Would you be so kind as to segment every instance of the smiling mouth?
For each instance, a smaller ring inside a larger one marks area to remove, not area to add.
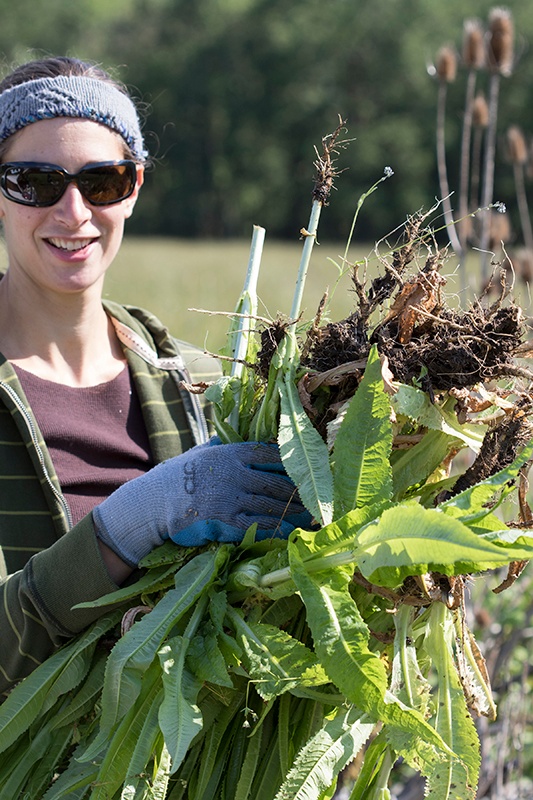
[[[74,240],[70,239],[51,238],[47,239],[50,244],[58,249],[66,251],[78,251],[88,246],[94,239],[91,238]]]

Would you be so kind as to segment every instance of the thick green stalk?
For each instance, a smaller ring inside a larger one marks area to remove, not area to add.
[[[295,329],[297,320],[300,314],[301,306],[307,273],[313,247],[315,244],[319,220],[322,208],[322,203],[318,200],[314,200],[312,206],[310,217],[307,229],[303,231],[304,240],[304,244],[300,262],[290,315],[292,322],[292,329]]]
[[[252,240],[247,272],[241,297],[238,308],[239,314],[239,326],[232,345],[234,359],[231,372],[232,377],[242,378],[243,362],[247,353],[252,320],[257,312],[257,285],[261,261],[262,252],[265,235],[265,229],[256,225],[253,228]],[[239,417],[241,388],[235,396],[235,406],[230,416],[229,421],[232,427],[237,431],[239,430]]]

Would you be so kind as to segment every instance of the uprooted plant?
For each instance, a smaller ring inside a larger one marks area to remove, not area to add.
[[[146,572],[137,584],[100,600],[98,605],[111,608],[93,627],[56,653],[14,690],[0,710],[0,800],[14,797],[200,800],[324,800],[333,796],[340,772],[359,755],[360,761],[350,800],[386,798],[392,769],[399,758],[425,776],[427,794],[436,800],[475,798],[480,762],[479,743],[473,716],[497,714],[483,658],[468,624],[466,586],[478,573],[508,567],[504,589],[514,583],[532,553],[531,516],[524,490],[527,466],[533,455],[530,373],[525,363],[524,324],[520,310],[504,294],[489,306],[481,300],[465,311],[447,306],[442,273],[444,258],[423,213],[407,219],[403,239],[385,255],[375,246],[383,273],[367,282],[362,264],[342,264],[352,271],[356,307],[347,320],[323,323],[327,299],[307,326],[298,319],[302,285],[325,194],[315,193],[291,316],[274,320],[260,331],[242,320],[254,306],[252,285],[245,287],[246,305],[238,304],[229,342],[240,364],[207,390],[216,410],[217,432],[223,441],[276,438],[285,466],[315,522],[312,530],[296,530],[288,539],[256,542],[251,528],[240,545],[185,550],[168,543],[145,559]],[[340,130],[326,140],[318,163],[330,180]],[[519,495],[517,519],[504,521],[505,500]],[[473,453],[469,467],[460,454]]]

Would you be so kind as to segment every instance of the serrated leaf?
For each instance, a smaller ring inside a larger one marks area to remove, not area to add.
[[[384,391],[379,355],[374,345],[370,352],[363,378],[349,404],[335,441],[334,454],[334,517],[338,518],[353,509],[389,500],[392,495],[392,473],[389,460],[392,447],[392,428],[390,420],[390,402]]]
[[[101,652],[96,655],[89,673],[78,692],[74,694],[67,704],[62,706],[60,711],[54,715],[52,727],[54,729],[66,725],[72,725],[86,713],[88,713],[94,706],[97,699],[100,695],[102,691],[105,667],[107,656],[106,652]]]
[[[223,547],[201,553],[186,564],[175,574],[175,590],[169,590],[150,613],[134,624],[130,630],[114,647],[108,659],[102,696],[102,711],[100,733],[85,755],[88,760],[97,755],[117,723],[134,703],[141,690],[142,677],[154,659],[159,648],[171,629],[211,584],[228,557],[228,547]]]
[[[491,509],[485,508],[486,504],[499,492],[503,490],[509,482],[515,479],[523,465],[533,457],[533,440],[521,452],[517,458],[507,467],[486,479],[478,483],[439,505],[440,509],[446,513],[451,513],[460,518],[466,524],[471,524],[489,513]]]
[[[298,753],[288,774],[277,794],[275,800],[310,800],[320,797],[331,785],[342,769],[354,759],[366,742],[375,727],[374,723],[366,721],[367,717],[352,706],[348,711],[341,707],[308,742]]]
[[[34,721],[41,711],[46,700],[49,691],[53,686],[55,698],[63,691],[69,691],[72,687],[72,674],[69,668],[85,658],[87,653],[92,654],[98,640],[119,621],[121,613],[115,612],[102,617],[86,631],[50,657],[15,688],[0,707],[0,753],[8,748]],[[67,672],[67,680],[63,687],[60,679],[65,669]]]
[[[448,397],[443,405],[432,401],[427,393],[415,387],[404,384],[399,384],[396,392],[391,398],[391,404],[397,415],[404,415],[419,425],[432,430],[441,431],[460,440],[477,453],[482,443],[487,427],[486,425],[477,425],[459,422],[454,410],[456,400]]]
[[[333,479],[329,463],[329,456],[326,445],[304,410],[297,392],[292,371],[288,370],[279,384],[280,398],[280,416],[278,438],[281,457],[287,473],[291,477],[298,489],[301,500],[313,517],[324,525],[331,522],[333,511]]]
[[[299,551],[298,541],[289,543],[289,551],[293,576],[307,609],[307,620],[312,632],[317,654],[330,679],[345,695],[350,702],[368,714],[371,721],[381,720],[392,732],[397,731],[402,736],[402,747],[398,752],[412,765],[424,772],[429,771],[448,749],[443,740],[416,710],[409,708],[388,692],[388,679],[384,663],[368,646],[369,632],[348,590],[351,573],[348,569],[341,568],[331,569],[326,573],[320,573],[320,582],[308,573]]]
[[[185,668],[185,659],[190,639],[183,636],[176,636],[169,640],[159,652],[164,690],[164,698],[159,711],[159,724],[164,736],[166,746],[170,754],[172,764],[171,773],[175,772],[182,762],[192,741],[201,730],[203,725],[203,718],[197,702],[202,683],[199,679]]]
[[[404,579],[412,575],[434,571],[449,575],[456,575],[477,572],[507,564],[514,560],[526,560],[533,556],[533,547],[501,547],[474,533],[458,520],[435,509],[426,509],[414,502],[404,503],[383,512],[379,519],[365,527],[357,536],[357,549],[355,556],[358,567],[364,576],[373,583],[391,588],[400,585]]]
[[[191,672],[201,681],[232,688],[233,684],[228,672],[226,661],[220,649],[217,632],[212,622],[207,622],[198,631],[189,645],[187,652],[187,665]]]
[[[316,686],[328,682],[328,677],[320,665],[314,653],[301,642],[274,626],[246,621],[232,608],[228,613],[228,617],[235,629],[243,649],[243,663],[257,691],[263,699],[270,700],[277,696],[298,686]]]
[[[448,759],[429,775],[425,794],[433,800],[475,800],[481,758],[479,741],[474,723],[466,705],[463,689],[456,670],[452,649],[454,630],[452,612],[441,603],[433,603],[429,614],[426,634],[423,646],[432,660],[437,676],[437,688],[435,728],[459,758]]]

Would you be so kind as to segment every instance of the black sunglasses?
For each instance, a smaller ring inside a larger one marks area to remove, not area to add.
[[[49,164],[28,162],[15,162],[0,164],[0,188],[4,196],[14,202],[24,205],[36,207],[44,207],[54,205],[63,195],[69,183],[75,183],[83,197],[92,205],[103,206],[118,203],[130,196],[134,191],[137,174],[135,162],[129,160],[89,164],[74,175],[57,166]]]

